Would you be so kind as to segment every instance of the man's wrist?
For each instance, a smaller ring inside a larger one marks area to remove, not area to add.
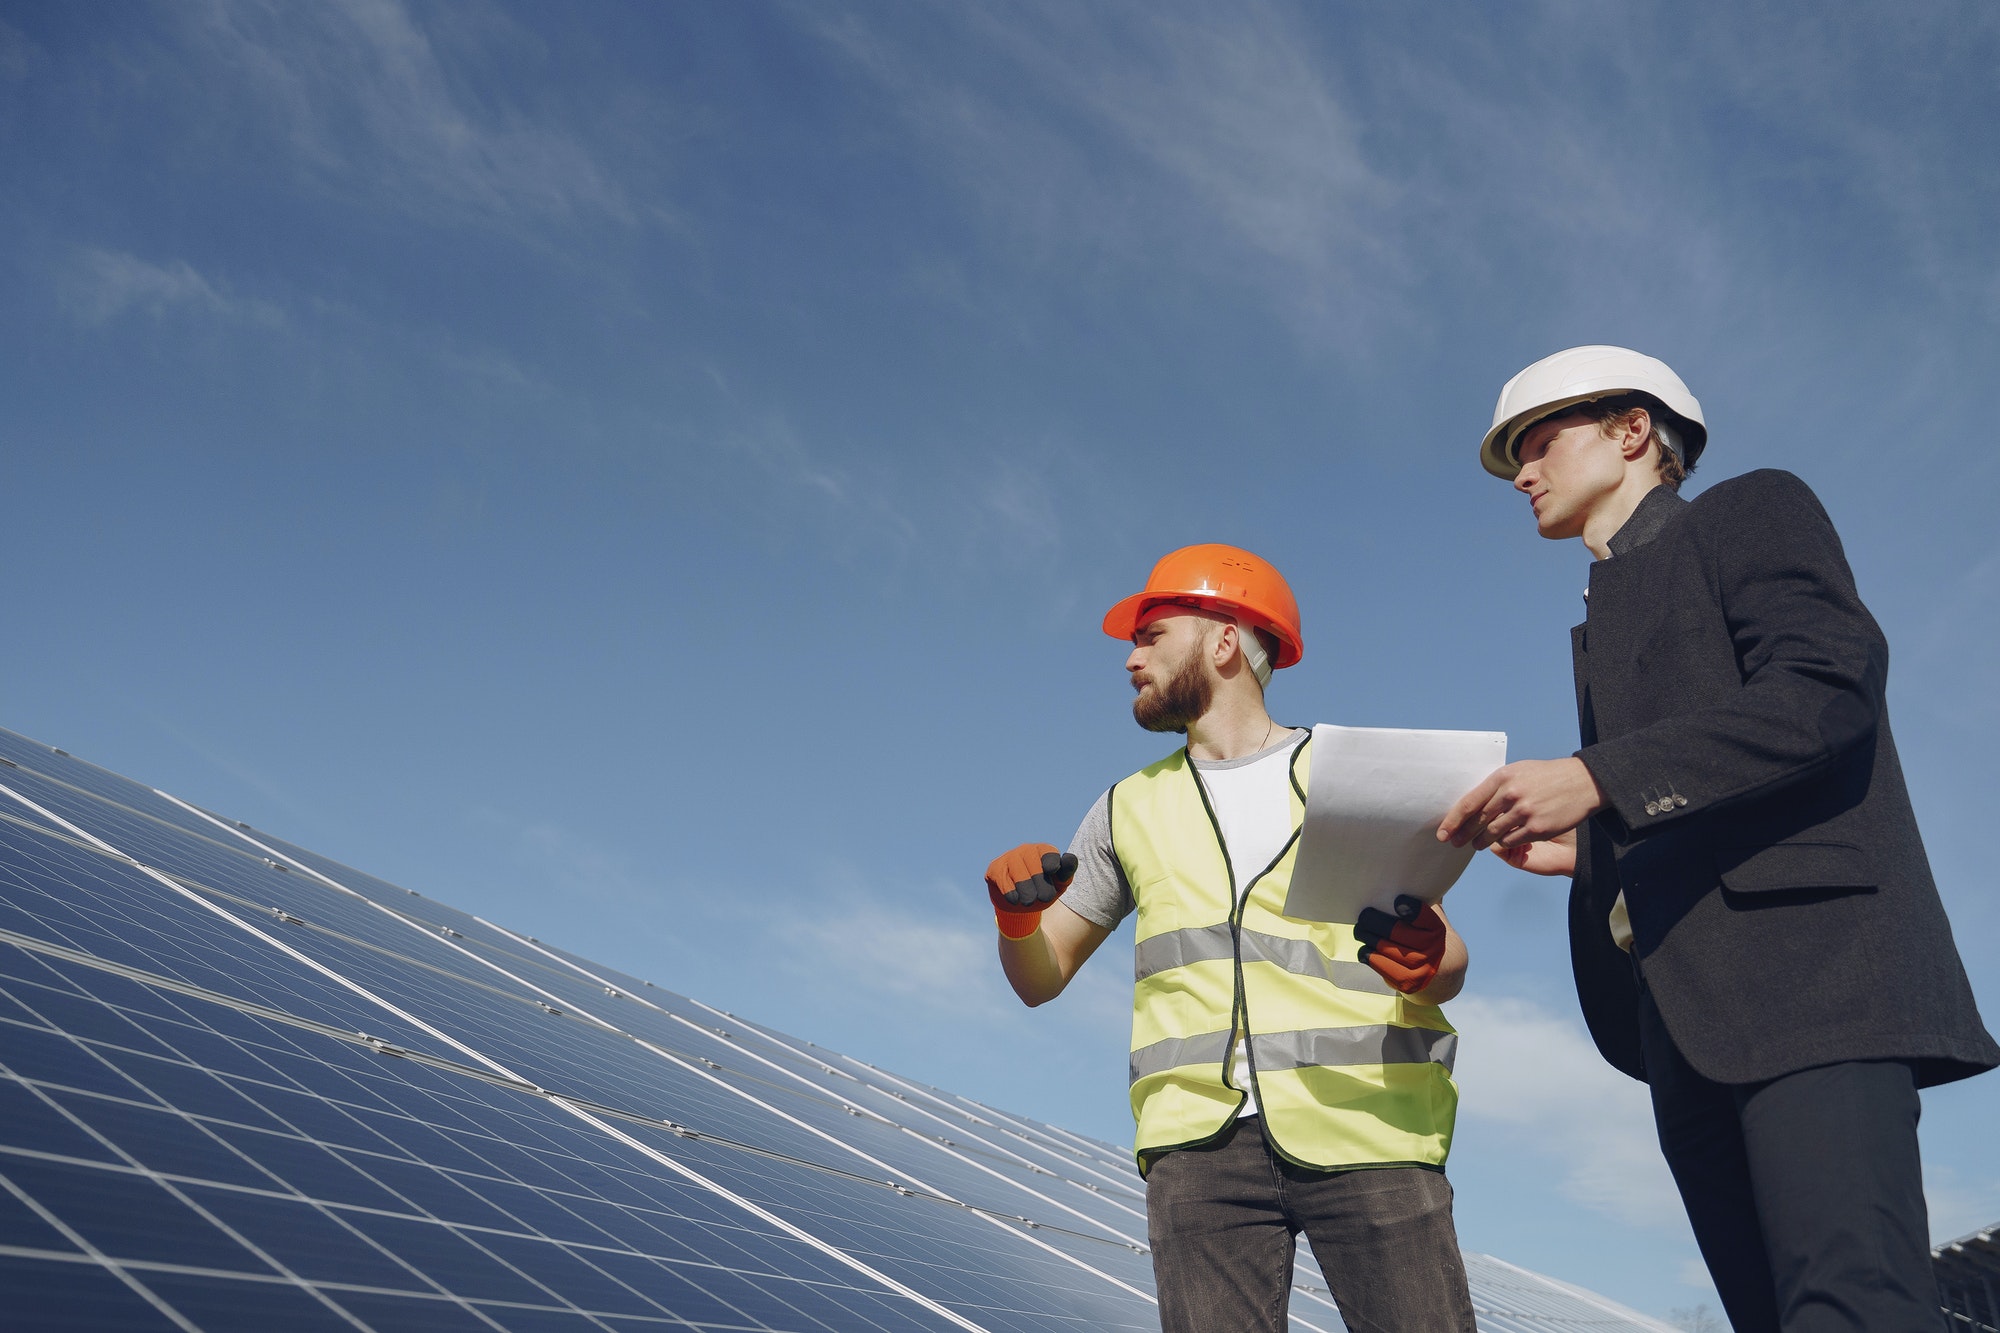
[[[1040,930],[1042,913],[1038,911],[1031,913],[1009,913],[995,910],[996,925],[1001,936],[1006,939],[1020,941],[1032,936]]]
[[[1591,807],[1586,813],[1585,818],[1604,810],[1610,805],[1600,782],[1588,763],[1583,759],[1581,751],[1569,757],[1576,765],[1591,793]]]

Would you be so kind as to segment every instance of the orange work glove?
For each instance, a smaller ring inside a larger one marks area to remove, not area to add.
[[[1447,937],[1446,926],[1435,908],[1406,895],[1398,899],[1399,918],[1372,907],[1364,909],[1354,928],[1363,945],[1358,956],[1399,992],[1410,995],[1425,989],[1433,981],[1443,960]]]
[[[985,877],[1000,933],[1011,939],[1022,939],[1033,934],[1039,925],[1040,914],[1069,886],[1077,866],[1077,857],[1046,844],[1032,842],[1012,849],[990,862]]]

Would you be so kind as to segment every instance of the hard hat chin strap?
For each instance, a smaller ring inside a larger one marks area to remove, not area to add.
[[[1237,617],[1234,621],[1239,633],[1239,648],[1261,687],[1267,687],[1273,673],[1269,657],[1254,628],[1241,617]]]

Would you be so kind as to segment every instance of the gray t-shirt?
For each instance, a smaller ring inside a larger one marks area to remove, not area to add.
[[[1136,907],[1133,894],[1113,847],[1108,790],[1095,801],[1083,820],[1069,848],[1079,861],[1076,876],[1061,900],[1081,917],[1107,929],[1115,929]],[[1272,744],[1253,754],[1230,760],[1192,760],[1195,767],[1205,773],[1241,769],[1297,744],[1299,732],[1287,729]]]

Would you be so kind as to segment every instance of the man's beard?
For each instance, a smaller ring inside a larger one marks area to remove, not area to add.
[[[1162,686],[1156,686],[1150,693],[1142,690],[1133,706],[1133,715],[1140,726],[1152,732],[1185,733],[1192,722],[1204,715],[1212,701],[1214,685],[1199,654],[1191,652],[1176,673]]]

